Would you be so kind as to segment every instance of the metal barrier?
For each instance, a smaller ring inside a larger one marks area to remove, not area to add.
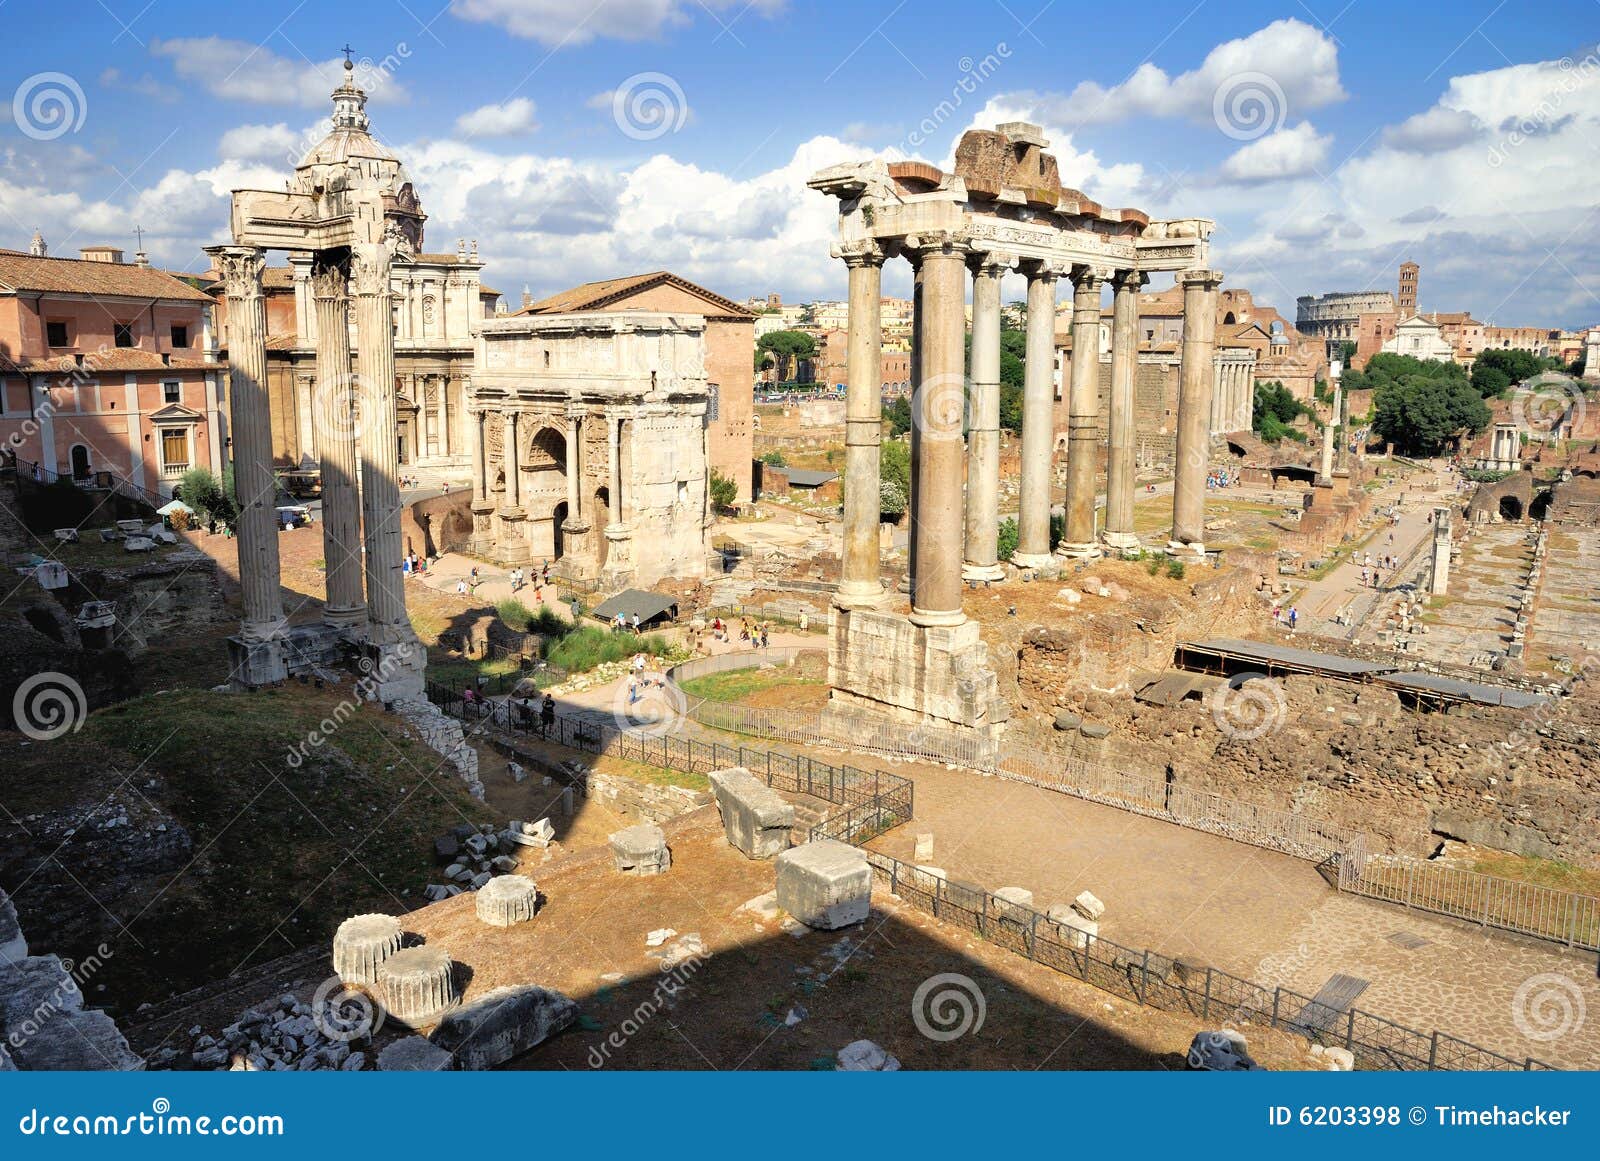
[[[1290,989],[1262,985],[1211,967],[1203,969],[1147,949],[1134,949],[1054,923],[1036,909],[1004,900],[979,887],[952,882],[876,851],[866,850],[876,884],[915,907],[1029,959],[1143,1006],[1191,1015],[1210,1024],[1262,1023],[1326,1046],[1347,1048],[1361,1067],[1394,1070],[1543,1070],[1555,1067],[1533,1058],[1514,1059],[1437,1031],[1428,1035],[1354,1008],[1338,1011]]]
[[[1514,881],[1433,862],[1366,852],[1365,836],[1356,836],[1346,847],[1339,861],[1338,890],[1513,932],[1589,950],[1600,950],[1600,898],[1530,883]]]

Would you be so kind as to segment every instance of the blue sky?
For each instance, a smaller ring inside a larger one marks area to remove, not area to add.
[[[178,269],[203,266],[200,246],[222,239],[229,188],[281,184],[293,158],[319,137],[343,44],[352,44],[369,88],[374,131],[406,160],[429,213],[430,248],[475,236],[496,288],[540,293],[591,279],[667,266],[733,297],[776,290],[792,300],[842,295],[843,267],[828,258],[829,204],[802,185],[811,170],[884,151],[945,161],[963,129],[1018,117],[1044,123],[1066,180],[1108,204],[1218,220],[1214,265],[1291,316],[1296,294],[1392,286],[1399,261],[1420,261],[1424,309],[1467,309],[1495,324],[1582,326],[1600,322],[1593,176],[1600,161],[1600,61],[1595,4],[1200,3],[1084,6],[1023,0],[828,3],[814,0],[387,0],[334,4],[192,4],[166,0],[94,0],[67,6],[12,0],[0,8],[0,28],[27,51],[7,59],[0,94],[14,97],[0,133],[0,245],[23,246],[37,226],[58,254],[106,240],[133,248],[133,225],[142,224],[153,259]]]

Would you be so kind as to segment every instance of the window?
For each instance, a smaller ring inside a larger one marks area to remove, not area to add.
[[[48,347],[65,347],[71,345],[67,322],[46,322],[46,334]]]
[[[114,346],[118,348],[132,348],[135,344],[132,323],[115,323],[114,328]]]
[[[166,428],[161,433],[163,475],[169,477],[181,476],[189,468],[188,438],[186,430],[181,428]]]
[[[170,334],[172,348],[187,348],[189,344],[188,326],[184,325],[172,324]]]
[[[168,404],[176,404],[181,402],[181,384],[172,380],[162,383],[163,395],[163,403]]]

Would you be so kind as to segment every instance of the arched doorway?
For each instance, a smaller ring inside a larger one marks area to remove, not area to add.
[[[1234,325],[1236,322],[1236,317],[1234,312],[1230,311],[1225,314],[1223,321],[1224,325]]]
[[[1499,503],[1499,515],[1503,520],[1516,522],[1523,518],[1523,507],[1519,499],[1513,496],[1503,496]]]
[[[72,477],[76,480],[87,480],[91,474],[91,468],[88,447],[81,444],[74,444],[71,449],[70,453]]]
[[[553,523],[553,558],[558,561],[564,557],[566,549],[565,542],[565,532],[563,526],[569,518],[567,501],[561,501],[555,506],[552,519]]]
[[[1528,513],[1531,518],[1542,521],[1548,518],[1548,511],[1553,498],[1552,490],[1544,490],[1537,494],[1530,505]]]

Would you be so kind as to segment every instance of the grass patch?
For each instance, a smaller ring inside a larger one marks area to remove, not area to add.
[[[476,685],[478,677],[495,678],[508,676],[518,673],[521,667],[517,659],[507,657],[474,659],[451,657],[436,661],[431,654],[425,675],[428,681],[439,683],[457,692],[468,685]]]
[[[1600,869],[1580,867],[1566,862],[1504,852],[1484,850],[1474,852],[1470,869],[1479,873],[1591,896],[1600,896]]]
[[[756,668],[733,670],[711,674],[680,683],[682,688],[689,696],[716,702],[743,702],[758,693],[774,688],[790,686],[815,686],[821,683],[812,677],[785,666],[764,669]]]
[[[406,735],[399,719],[370,704],[337,710],[350,691],[291,686],[250,695],[181,691],[138,698],[91,714],[80,731],[47,744],[12,748],[0,765],[0,798],[17,817],[36,813],[25,831],[0,819],[0,879],[15,884],[25,929],[41,947],[80,959],[103,940],[119,949],[95,979],[108,987],[102,999],[122,1013],[306,946],[325,946],[339,921],[368,909],[398,913],[421,902],[420,888],[435,878],[430,840],[458,822],[492,820],[432,751]],[[110,831],[100,827],[109,810],[126,810],[133,824]],[[320,746],[306,743],[323,722],[334,723]]]
[[[671,657],[675,652],[674,646],[662,638],[641,637],[592,626],[570,627],[561,637],[546,639],[541,652],[547,661],[570,673],[585,672],[606,663],[625,659],[641,651],[656,657]]]

